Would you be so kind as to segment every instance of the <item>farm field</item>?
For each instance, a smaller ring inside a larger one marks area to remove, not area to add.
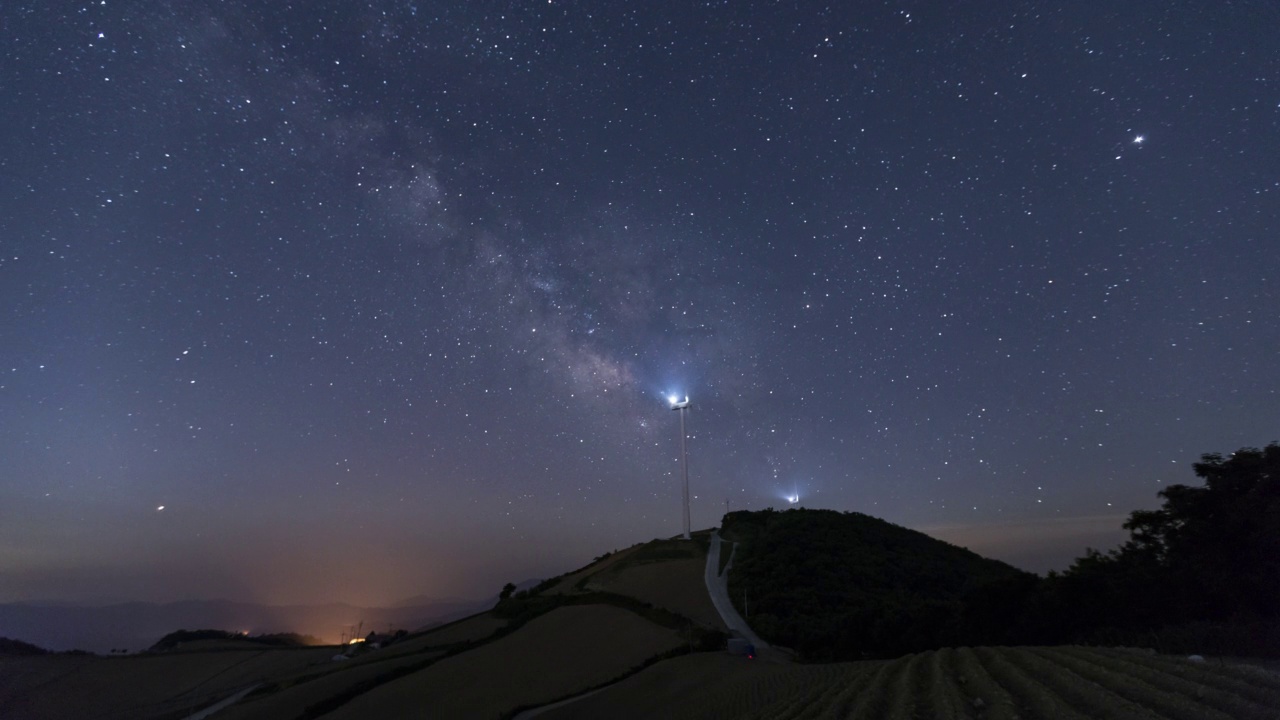
[[[120,657],[58,655],[0,659],[0,707],[4,718],[94,717],[102,719],[148,717],[204,706],[254,682],[326,662],[333,654],[333,648],[272,649],[220,650]]]
[[[1133,650],[1074,647],[946,649],[915,654],[893,660],[806,666],[770,666],[755,672],[744,669],[751,661],[683,658],[660,663],[594,696],[538,716],[547,720],[563,720],[608,717],[621,719],[655,717],[707,720],[753,718],[757,720],[939,718],[969,718],[973,720],[1133,718],[1181,720],[1259,720],[1280,718],[1280,675],[1251,666],[1195,663],[1180,657],[1160,656]],[[686,673],[697,682],[680,680]]]
[[[629,611],[606,605],[583,605],[558,608],[529,622],[520,631],[456,656],[445,658],[420,671],[381,685],[323,716],[327,720],[367,718],[471,718],[496,717],[517,707],[545,703],[609,681],[654,656],[677,647],[682,642],[679,633],[657,625]]]
[[[619,550],[598,559],[586,566],[561,576],[554,585],[545,590],[542,594],[570,594],[584,590],[587,583],[603,578],[608,574],[626,567],[667,560],[676,560],[695,557],[705,560],[710,530],[705,530],[692,533],[693,544],[675,538],[657,539]],[[696,585],[702,586],[702,575],[698,574]]]
[[[803,680],[790,678],[797,673],[813,675],[814,666],[785,665],[751,661],[724,653],[716,652],[687,655],[660,662],[598,693],[537,716],[539,720],[590,720],[607,717],[613,720],[638,720],[662,717],[698,717],[707,698],[713,695],[712,706],[720,702],[719,697],[727,691],[765,693],[781,684],[803,688]],[[764,697],[757,697],[741,705],[755,708]],[[675,712],[674,708],[681,708],[684,712]]]
[[[0,718],[54,718],[71,717],[124,718],[164,717],[190,712],[212,704],[258,682],[281,686],[268,694],[252,695],[217,714],[220,719],[297,717],[310,706],[342,694],[397,669],[407,669],[443,655],[445,646],[487,638],[508,622],[484,613],[421,633],[382,650],[362,652],[348,662],[336,663],[331,658],[343,649],[338,647],[292,648],[265,647],[241,641],[214,640],[187,642],[178,650],[156,654],[116,657],[59,654],[31,657],[0,657]]]
[[[727,629],[710,599],[705,587],[704,574],[706,563],[706,550],[701,544],[678,540],[654,541],[627,551],[627,555],[607,567],[586,576],[584,586],[585,590],[598,590],[627,596],[680,614],[706,626],[723,630]]]
[[[219,720],[274,720],[278,718],[296,718],[304,716],[310,708],[344,694],[363,683],[373,683],[386,673],[408,668],[440,657],[444,653],[425,651],[415,655],[395,656],[376,662],[333,664],[329,671],[314,677],[302,678],[282,689],[261,695],[251,695],[214,716]]]
[[[566,574],[560,578],[557,583],[543,592],[548,595],[567,594],[578,591],[578,582],[584,582],[588,578],[609,568],[622,561],[642,546],[633,546],[613,553],[607,557],[598,560],[578,570]]]
[[[427,630],[375,652],[359,655],[350,662],[357,663],[422,652],[429,649],[445,647],[456,643],[473,642],[485,639],[506,625],[508,621],[485,612],[435,628]]]
[[[487,613],[482,613],[422,633],[384,649],[365,652],[346,662],[330,664],[324,668],[311,670],[278,680],[283,687],[268,693],[253,695],[216,715],[219,720],[265,720],[300,717],[311,707],[347,693],[363,683],[375,683],[386,674],[407,669],[443,656],[445,648],[456,643],[477,641],[489,637],[508,622]]]
[[[423,631],[412,638],[396,645],[393,648],[422,646],[420,647],[438,647],[455,643],[476,641],[484,639],[506,625],[508,620],[496,617],[487,611],[444,625]]]
[[[702,583],[706,559],[699,557],[679,560],[670,560],[627,566],[592,577],[586,584],[586,589],[603,591],[633,597],[639,600],[683,615],[707,626],[723,630],[727,629],[715,609]]]

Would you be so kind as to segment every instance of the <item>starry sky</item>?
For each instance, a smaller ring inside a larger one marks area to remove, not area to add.
[[[567,572],[603,552],[681,531],[679,421],[666,396],[686,396],[693,527],[715,526],[725,510],[803,505],[866,512],[1040,572],[1123,540],[1120,523],[1170,482],[1196,483],[1189,465],[1204,454],[1280,439],[1280,154],[1280,11],[1272,1],[1156,3],[895,0],[891,2],[294,2],[8,2],[0,11],[0,459],[0,601],[222,598],[275,603],[392,603],[410,596],[485,597],[507,582]]]

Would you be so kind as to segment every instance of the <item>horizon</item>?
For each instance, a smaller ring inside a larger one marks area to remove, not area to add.
[[[1128,516],[1065,518],[1047,523],[1059,530],[1052,539],[1068,538],[1102,540],[1102,543],[1080,545],[1078,552],[1072,552],[1070,545],[1046,544],[1042,538],[1028,537],[1044,529],[1045,523],[1012,523],[999,526],[941,526],[910,529],[1041,576],[1052,570],[1063,570],[1089,548],[1106,550],[1118,545],[1127,535],[1119,526]],[[15,604],[95,608],[129,604],[231,603],[280,607],[311,607],[334,604],[363,608],[389,609],[408,606],[410,602],[461,603],[482,602],[497,597],[498,589],[469,596],[455,595],[433,595],[425,591],[383,601],[361,603],[336,597],[322,598],[298,598],[276,602],[225,596],[54,598],[48,597],[0,598],[0,604]],[[565,574],[588,564],[602,553],[615,551],[662,537],[677,537],[679,532],[670,536],[655,536],[597,552],[579,561],[569,560],[569,564],[552,573],[502,581],[495,589],[509,581],[519,585]],[[798,504],[772,508],[781,512],[794,509],[835,509],[808,507]],[[703,532],[719,526],[713,525],[701,528],[695,526],[693,532]],[[992,532],[1003,528],[1014,532]],[[994,546],[999,554],[989,552]],[[1012,541],[1013,547],[1004,546]]]
[[[1280,162],[1262,141],[1277,129],[1275,4],[1196,2],[1169,7],[924,2],[876,7],[754,3],[659,6],[458,3],[289,5],[183,0],[8,12],[3,84],[14,111],[0,119],[0,308],[0,598],[230,597],[272,605],[331,598],[365,607],[423,594],[484,596],[519,578],[556,575],[605,551],[682,532],[681,427],[687,428],[691,524],[704,528],[732,510],[794,504],[866,513],[1041,573],[1125,539],[1117,524],[1171,484],[1196,484],[1191,465],[1204,454],[1266,445],[1280,427],[1280,293],[1268,262],[1280,231]],[[689,398],[689,409],[671,413],[668,397]]]
[[[490,609],[500,596],[496,590],[475,598],[415,596],[369,606],[340,600],[281,603],[266,603],[221,597],[144,600],[51,601],[38,599],[10,602],[0,601],[0,636],[25,642],[56,652],[75,650],[115,654],[118,648],[148,648],[164,636],[180,629],[207,628],[253,635],[296,634],[311,636],[325,644],[344,644],[342,639],[367,622],[371,630],[379,627],[413,629],[449,622]],[[531,587],[547,579],[574,573],[613,553],[629,550],[649,542],[679,540],[680,532],[671,536],[644,540],[597,553],[592,559],[563,568],[551,575],[526,578],[514,583],[518,587]],[[954,540],[956,536],[989,543],[993,537],[984,535],[981,528],[950,527],[931,530],[905,528],[989,557]],[[751,512],[833,511],[828,508],[805,507],[789,500],[782,508],[765,507]],[[714,531],[718,525],[693,529],[694,535]],[[1074,534],[1071,521],[1064,523],[1068,535]],[[1117,518],[1093,518],[1105,524]]]

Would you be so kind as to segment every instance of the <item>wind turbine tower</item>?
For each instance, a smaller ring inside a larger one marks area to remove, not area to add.
[[[691,539],[690,532],[690,513],[689,490],[685,425],[685,411],[690,407],[690,401],[687,395],[682,401],[675,395],[668,397],[672,411],[680,412],[680,427],[683,485],[683,539],[687,540]]]

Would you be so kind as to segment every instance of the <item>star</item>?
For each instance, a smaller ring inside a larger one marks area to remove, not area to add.
[[[168,512],[154,497],[224,497],[176,520],[225,528],[236,542],[209,546],[231,572],[256,568],[242,587],[288,588],[274,600],[396,602],[404,589],[484,597],[509,579],[476,571],[441,585],[420,572],[414,557],[450,557],[462,567],[492,567],[510,533],[488,516],[497,497],[515,501],[510,519],[533,547],[560,548],[509,572],[529,577],[578,565],[583,544],[632,545],[682,526],[678,410],[685,406],[691,492],[707,497],[737,486],[744,508],[821,503],[919,527],[1096,516],[1094,478],[1105,478],[1117,512],[1151,503],[1201,452],[1229,451],[1276,418],[1273,400],[1256,388],[1280,330],[1256,262],[1256,238],[1280,231],[1267,203],[1249,202],[1275,161],[1247,144],[1249,88],[1197,79],[1238,75],[1237,57],[1217,52],[1214,37],[1251,37],[1257,18],[1227,3],[1213,13],[1214,35],[1190,20],[1130,27],[1133,43],[1158,42],[1164,53],[1059,52],[1060,26],[1098,22],[1083,2],[1000,28],[1009,45],[957,45],[946,68],[932,55],[966,13],[938,2],[928,23],[834,4],[818,24],[804,4],[743,1],[740,12],[798,32],[754,33],[749,51],[714,4],[602,3],[594,16],[531,6],[502,17],[465,9],[421,23],[403,3],[339,3],[332,22],[379,29],[350,42],[282,42],[317,20],[302,2],[259,14],[248,0],[190,3],[143,13],[164,43],[120,31],[129,20],[91,0],[79,25],[37,13],[22,19],[22,36],[42,52],[6,54],[5,75],[20,78],[23,104],[60,119],[48,124],[0,113],[0,139],[23,187],[0,195],[5,232],[0,422],[5,496],[49,499],[5,535],[23,558],[80,568],[103,557],[88,537],[158,548],[147,572],[189,566],[167,520],[121,528],[118,507]],[[277,532],[338,563],[359,554],[336,532],[355,513],[388,548],[378,584],[334,585],[315,563],[293,563]],[[1114,539],[1060,536],[1034,563],[1013,535],[1001,540],[1011,557],[1042,571]],[[69,489],[85,494],[85,531],[37,548]],[[1233,273],[1202,273],[1196,244],[1143,217],[1170,208]],[[57,575],[0,565],[0,586],[40,599],[63,591],[18,580]],[[223,594],[214,571],[203,588],[138,582],[158,594]],[[716,525],[722,510],[715,501],[690,503],[694,527]],[[1169,132],[1212,143],[1149,142],[1138,123]],[[125,577],[118,588],[82,582],[86,598],[134,592]],[[833,28],[857,26],[877,42],[849,42]],[[1121,417],[1093,412],[1120,394],[1127,404]],[[571,513],[542,497],[583,497]],[[239,510],[249,499],[278,526]],[[466,67],[466,79],[419,70]]]

